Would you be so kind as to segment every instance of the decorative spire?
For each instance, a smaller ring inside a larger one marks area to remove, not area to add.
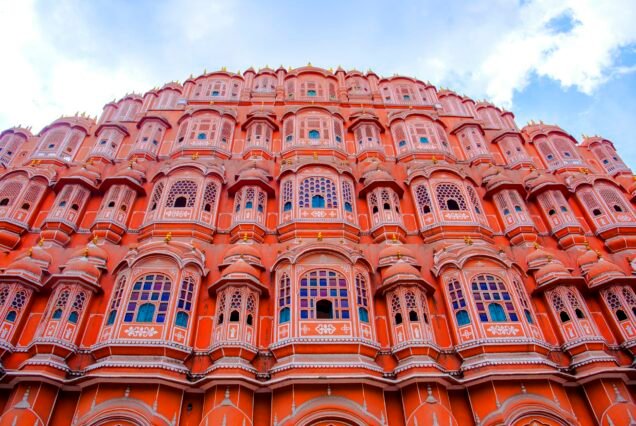
[[[171,232],[168,232],[165,237],[164,240],[167,243],[171,241],[172,237],[172,236]]]

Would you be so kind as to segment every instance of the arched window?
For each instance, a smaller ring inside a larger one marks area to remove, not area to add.
[[[152,303],[145,303],[140,306],[137,313],[136,322],[153,322],[154,319],[155,307]]]
[[[436,197],[440,210],[468,210],[466,202],[461,190],[458,185],[450,183],[440,183],[435,188]]]
[[[344,206],[344,210],[347,212],[353,212],[353,200],[352,191],[353,193],[352,187],[350,183],[346,181],[342,181],[342,194]]]
[[[428,190],[425,185],[422,184],[415,187],[415,193],[418,206],[419,209],[422,214],[427,214],[431,212],[431,202]]]
[[[357,304],[359,308],[358,310],[359,316],[360,321],[367,323],[369,322],[368,313],[368,300],[367,285],[365,277],[361,274],[356,274],[355,280],[356,290],[356,298]]]
[[[185,180],[174,182],[166,199],[166,207],[186,207],[190,208],[194,206],[197,194],[198,186],[194,181]]]
[[[195,285],[195,279],[191,276],[185,276],[182,282],[177,304],[177,311],[175,325],[183,327],[187,327],[190,313],[192,309],[192,301]]]
[[[487,274],[481,274],[472,279],[471,288],[473,297],[477,311],[482,322],[520,321],[514,307],[511,296],[502,280],[498,277]]]
[[[458,326],[462,326],[470,324],[470,319],[467,311],[465,310],[460,310],[456,312],[456,318]]]
[[[470,319],[468,314],[466,310],[466,303],[463,291],[460,283],[457,279],[453,278],[448,281],[447,286],[451,303],[452,308],[455,313],[456,318],[458,326],[461,326],[470,324]]]
[[[319,315],[325,315],[329,306],[331,307],[331,318],[336,319],[350,319],[349,303],[346,279],[340,273],[330,270],[315,270],[306,274],[301,278],[300,285],[300,319],[317,319]],[[317,308],[320,301],[320,310]]]
[[[290,180],[286,180],[282,185],[282,194],[283,212],[292,211],[293,193],[293,182]]]
[[[323,300],[325,299],[316,301],[316,309],[315,307],[316,315],[316,319],[333,319],[333,304],[331,300]]]
[[[308,177],[301,182],[299,193],[299,208],[305,208],[309,207],[316,208],[337,208],[338,206],[336,187],[331,179],[323,177]]]
[[[167,276],[160,274],[151,274],[140,277],[133,285],[128,304],[126,306],[126,312],[124,316],[124,322],[151,322],[164,323],[167,315],[170,298],[171,281]]]
[[[613,287],[606,290],[602,293],[607,305],[614,314],[619,322],[636,319],[636,315],[634,313],[636,306],[636,296],[631,288],[626,286],[624,287]]]
[[[311,201],[311,207],[314,208],[324,208],[325,206],[325,200],[323,196],[321,195],[313,195]]]
[[[55,305],[55,309],[52,316],[52,319],[61,319],[65,308],[67,303],[70,296],[70,291],[65,289],[60,292],[56,301]]]
[[[279,323],[281,324],[286,323],[290,321],[290,308],[286,307],[282,309],[281,308],[279,315]]]
[[[309,140],[310,139],[315,139],[313,140],[320,139],[320,132],[316,130],[310,130],[308,133]]]

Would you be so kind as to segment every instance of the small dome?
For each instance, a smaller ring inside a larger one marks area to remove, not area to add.
[[[25,256],[13,262],[9,265],[5,271],[5,273],[13,275],[25,273],[31,275],[35,277],[40,277],[42,273],[42,269],[30,256]]]
[[[531,253],[527,255],[526,260],[527,263],[530,268],[537,267],[544,265],[550,262],[554,259],[554,256],[550,253],[537,246]]]
[[[224,270],[221,277],[226,277],[233,274],[246,274],[258,279],[260,278],[260,274],[254,267],[250,265],[242,259],[238,259],[237,261],[233,263]]]
[[[404,276],[409,276],[421,279],[420,273],[416,268],[409,264],[403,261],[400,261],[386,269],[381,272],[381,276],[384,281],[391,278],[399,275]]]
[[[234,244],[225,254],[223,259],[226,259],[237,256],[241,257],[242,256],[248,256],[256,258],[260,260],[260,252],[255,244]]]
[[[368,182],[381,181],[385,182],[390,181],[395,181],[394,177],[386,171],[380,168],[376,168],[378,169],[372,170],[372,169],[365,173],[363,177]]]
[[[625,276],[625,274],[621,268],[617,265],[612,262],[606,260],[600,257],[596,263],[590,267],[586,275],[589,282],[593,282],[603,277],[609,276],[620,277]]]
[[[380,251],[379,256],[380,261],[383,259],[394,257],[401,258],[403,257],[414,258],[413,252],[402,244],[388,244]]]
[[[591,249],[587,249],[582,255],[577,258],[577,263],[579,267],[583,270],[587,269],[591,265],[595,263],[599,260],[600,256],[598,252]]]
[[[108,255],[106,251],[102,248],[98,246],[93,242],[91,241],[85,248],[79,249],[73,253],[72,258],[89,258],[97,261],[101,263],[105,263],[108,259]]]
[[[570,277],[571,275],[561,262],[550,262],[539,268],[534,275],[534,278],[540,286],[545,280],[555,276],[565,276]]]
[[[90,262],[85,258],[77,258],[71,260],[66,266],[64,270],[63,275],[78,275],[83,276],[87,278],[91,281],[97,282],[101,275],[101,271],[97,267],[97,266]]]

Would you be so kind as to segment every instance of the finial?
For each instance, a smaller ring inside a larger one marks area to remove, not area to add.
[[[311,62],[308,62],[307,65],[309,67],[313,66],[312,65]]]
[[[533,244],[534,249],[537,250],[540,248],[540,244],[539,243],[535,241]]]
[[[314,160],[317,160],[318,159],[318,155],[316,151],[315,152],[314,150],[313,155]]]
[[[248,240],[248,236],[247,232],[243,234],[243,241],[247,242]]]
[[[38,242],[38,246],[41,246],[39,247],[43,246],[44,242],[44,238],[42,237],[41,237]]]
[[[171,241],[172,237],[172,236],[171,232],[168,232],[165,237],[164,240],[166,243]]]
[[[95,245],[97,245],[98,240],[98,236],[95,234],[92,239],[91,242]]]
[[[433,164],[437,164],[438,162],[437,158],[435,157],[437,156],[433,156],[432,159]]]
[[[472,238],[469,236],[465,236],[464,239],[465,244],[468,245],[472,245],[473,243]]]
[[[88,257],[89,253],[89,248],[87,247],[85,247],[82,252],[82,253],[84,257]]]
[[[319,232],[317,236],[317,240],[320,241],[324,240],[323,239],[323,235],[322,232]]]
[[[398,259],[402,259],[402,255],[401,251],[398,250],[397,254],[396,255]]]
[[[226,72],[227,72],[227,68],[226,66],[222,66],[221,69],[221,71]]]
[[[32,257],[33,251],[33,247],[32,247],[28,249],[27,254],[28,257]]]
[[[392,235],[392,240],[395,244],[398,240],[397,236],[394,232]]]
[[[192,154],[191,157],[193,160],[197,160],[199,158],[199,154],[200,153],[196,152]]]

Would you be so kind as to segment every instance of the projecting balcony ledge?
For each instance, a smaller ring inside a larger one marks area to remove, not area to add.
[[[329,353],[294,353],[278,358],[276,363],[269,371],[273,381],[280,380],[284,378],[303,377],[323,377],[327,375],[334,379],[340,377],[351,380],[351,375],[356,375],[357,371],[365,375],[365,379],[381,378],[384,372],[382,368],[375,363],[374,359],[365,354],[334,354],[330,349]]]
[[[392,354],[399,360],[407,359],[414,356],[421,357],[429,357],[432,359],[436,359],[440,356],[441,349],[430,340],[410,340],[394,345],[391,349]]]
[[[314,354],[326,351],[330,354],[357,354],[375,359],[380,349],[380,345],[375,342],[368,339],[356,337],[333,337],[329,336],[325,337],[317,336],[315,337],[299,337],[286,339],[273,343],[269,348],[276,359],[280,359],[295,354]]]
[[[520,336],[522,337],[481,338],[455,346],[457,353],[463,358],[473,357],[481,354],[486,355],[495,355],[503,351],[507,353],[528,353],[539,354],[545,358],[553,348],[547,342],[534,338]]]
[[[208,242],[212,242],[216,228],[209,224],[203,222],[187,220],[180,221],[174,221],[155,220],[145,223],[139,230],[139,242],[154,237],[158,237],[165,238],[168,233],[173,237],[186,237],[195,238],[201,241]]]
[[[27,348],[28,353],[32,356],[39,354],[52,354],[61,357],[65,359],[70,355],[77,352],[78,346],[58,338],[48,337],[36,337]]]
[[[489,227],[479,223],[473,222],[437,222],[430,225],[420,228],[420,232],[426,243],[441,241],[448,239],[481,239],[491,243],[494,242],[493,238],[494,234],[493,230]]]
[[[234,358],[240,358],[250,362],[258,355],[258,349],[256,346],[246,343],[233,340],[221,340],[214,343],[207,354],[213,362],[217,362],[219,359],[227,357]]]
[[[165,340],[151,339],[110,339],[96,344],[90,347],[89,351],[98,360],[115,355],[130,356],[166,357],[175,360],[183,361],[187,359],[192,352],[192,347],[186,346]]]
[[[279,234],[279,241],[283,242],[298,238],[307,239],[338,238],[343,238],[356,243],[360,242],[360,228],[356,225],[348,223],[341,219],[334,219],[317,218],[313,219],[297,219],[280,225],[276,228]]]

